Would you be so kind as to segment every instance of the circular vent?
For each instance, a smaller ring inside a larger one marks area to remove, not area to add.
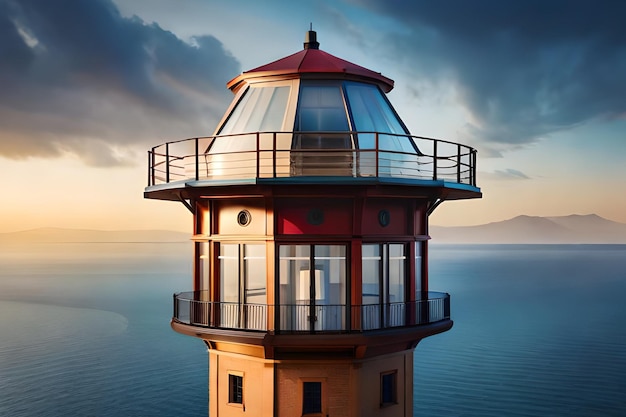
[[[321,225],[324,221],[324,214],[322,210],[317,208],[316,208],[309,210],[307,217],[307,222],[312,225]]]
[[[380,210],[378,214],[378,219],[379,223],[382,227],[386,227],[389,225],[390,221],[390,214],[388,210]]]
[[[237,221],[240,226],[244,226],[244,227],[250,224],[251,220],[251,215],[248,210],[243,210],[238,213],[237,217]]]

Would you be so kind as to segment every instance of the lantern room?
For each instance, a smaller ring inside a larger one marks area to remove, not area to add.
[[[428,275],[428,217],[445,200],[481,198],[476,182],[476,149],[446,140],[412,136],[385,95],[394,87],[391,79],[320,50],[315,31],[308,31],[302,51],[238,75],[226,85],[235,96],[213,135],[173,141],[154,147],[149,153],[146,198],[179,201],[193,214],[194,272],[189,289],[174,295],[173,330],[202,339],[209,350],[210,385],[209,410],[211,415],[239,415],[247,410],[254,415],[412,415],[413,349],[422,338],[451,329],[449,293],[430,291]]]

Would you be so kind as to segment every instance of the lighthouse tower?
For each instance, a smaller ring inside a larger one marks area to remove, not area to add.
[[[193,215],[194,269],[191,291],[174,294],[174,313],[171,325],[175,331],[201,339],[209,349],[209,414],[213,416],[412,416],[414,349],[421,339],[451,329],[449,294],[430,291],[428,283],[428,217],[445,200],[481,198],[476,182],[476,150],[460,144],[411,135],[385,95],[394,87],[392,79],[319,50],[315,32],[308,31],[302,51],[238,75],[226,85],[236,96],[212,136],[186,139],[155,146],[149,153],[149,182],[144,197],[182,202]]]

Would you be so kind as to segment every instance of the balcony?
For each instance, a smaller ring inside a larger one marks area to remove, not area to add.
[[[193,138],[170,142],[154,147],[148,153],[148,191],[186,186],[190,182],[199,182],[203,185],[255,182],[282,182],[314,177],[317,182],[331,179],[348,181],[371,180],[426,185],[435,181],[439,184],[457,184],[476,192],[476,150],[467,146],[443,140],[407,135],[373,132],[256,132],[243,134]]]
[[[211,329],[231,330],[280,334],[314,334],[361,333],[385,329],[422,326],[444,321],[450,320],[450,296],[446,293],[428,292],[428,298],[411,302],[363,305],[347,305],[305,304],[283,305],[247,304],[207,301],[208,295],[206,291],[174,293],[174,308],[173,321],[181,324]]]

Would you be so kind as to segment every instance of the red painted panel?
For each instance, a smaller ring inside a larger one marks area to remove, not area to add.
[[[391,201],[375,200],[368,200],[365,204],[362,221],[362,230],[364,235],[402,235],[411,234],[407,229],[408,225],[407,220],[408,213],[406,204]],[[389,215],[388,217],[389,223],[387,226],[383,226],[379,220],[379,216],[383,210],[387,211]]]
[[[330,201],[310,200],[312,201],[299,201],[295,206],[293,201],[286,204],[280,204],[276,209],[277,234],[295,235],[312,234],[337,235],[350,235],[352,232],[352,200]],[[318,224],[313,224],[321,220],[311,210],[320,210],[324,219]]]

